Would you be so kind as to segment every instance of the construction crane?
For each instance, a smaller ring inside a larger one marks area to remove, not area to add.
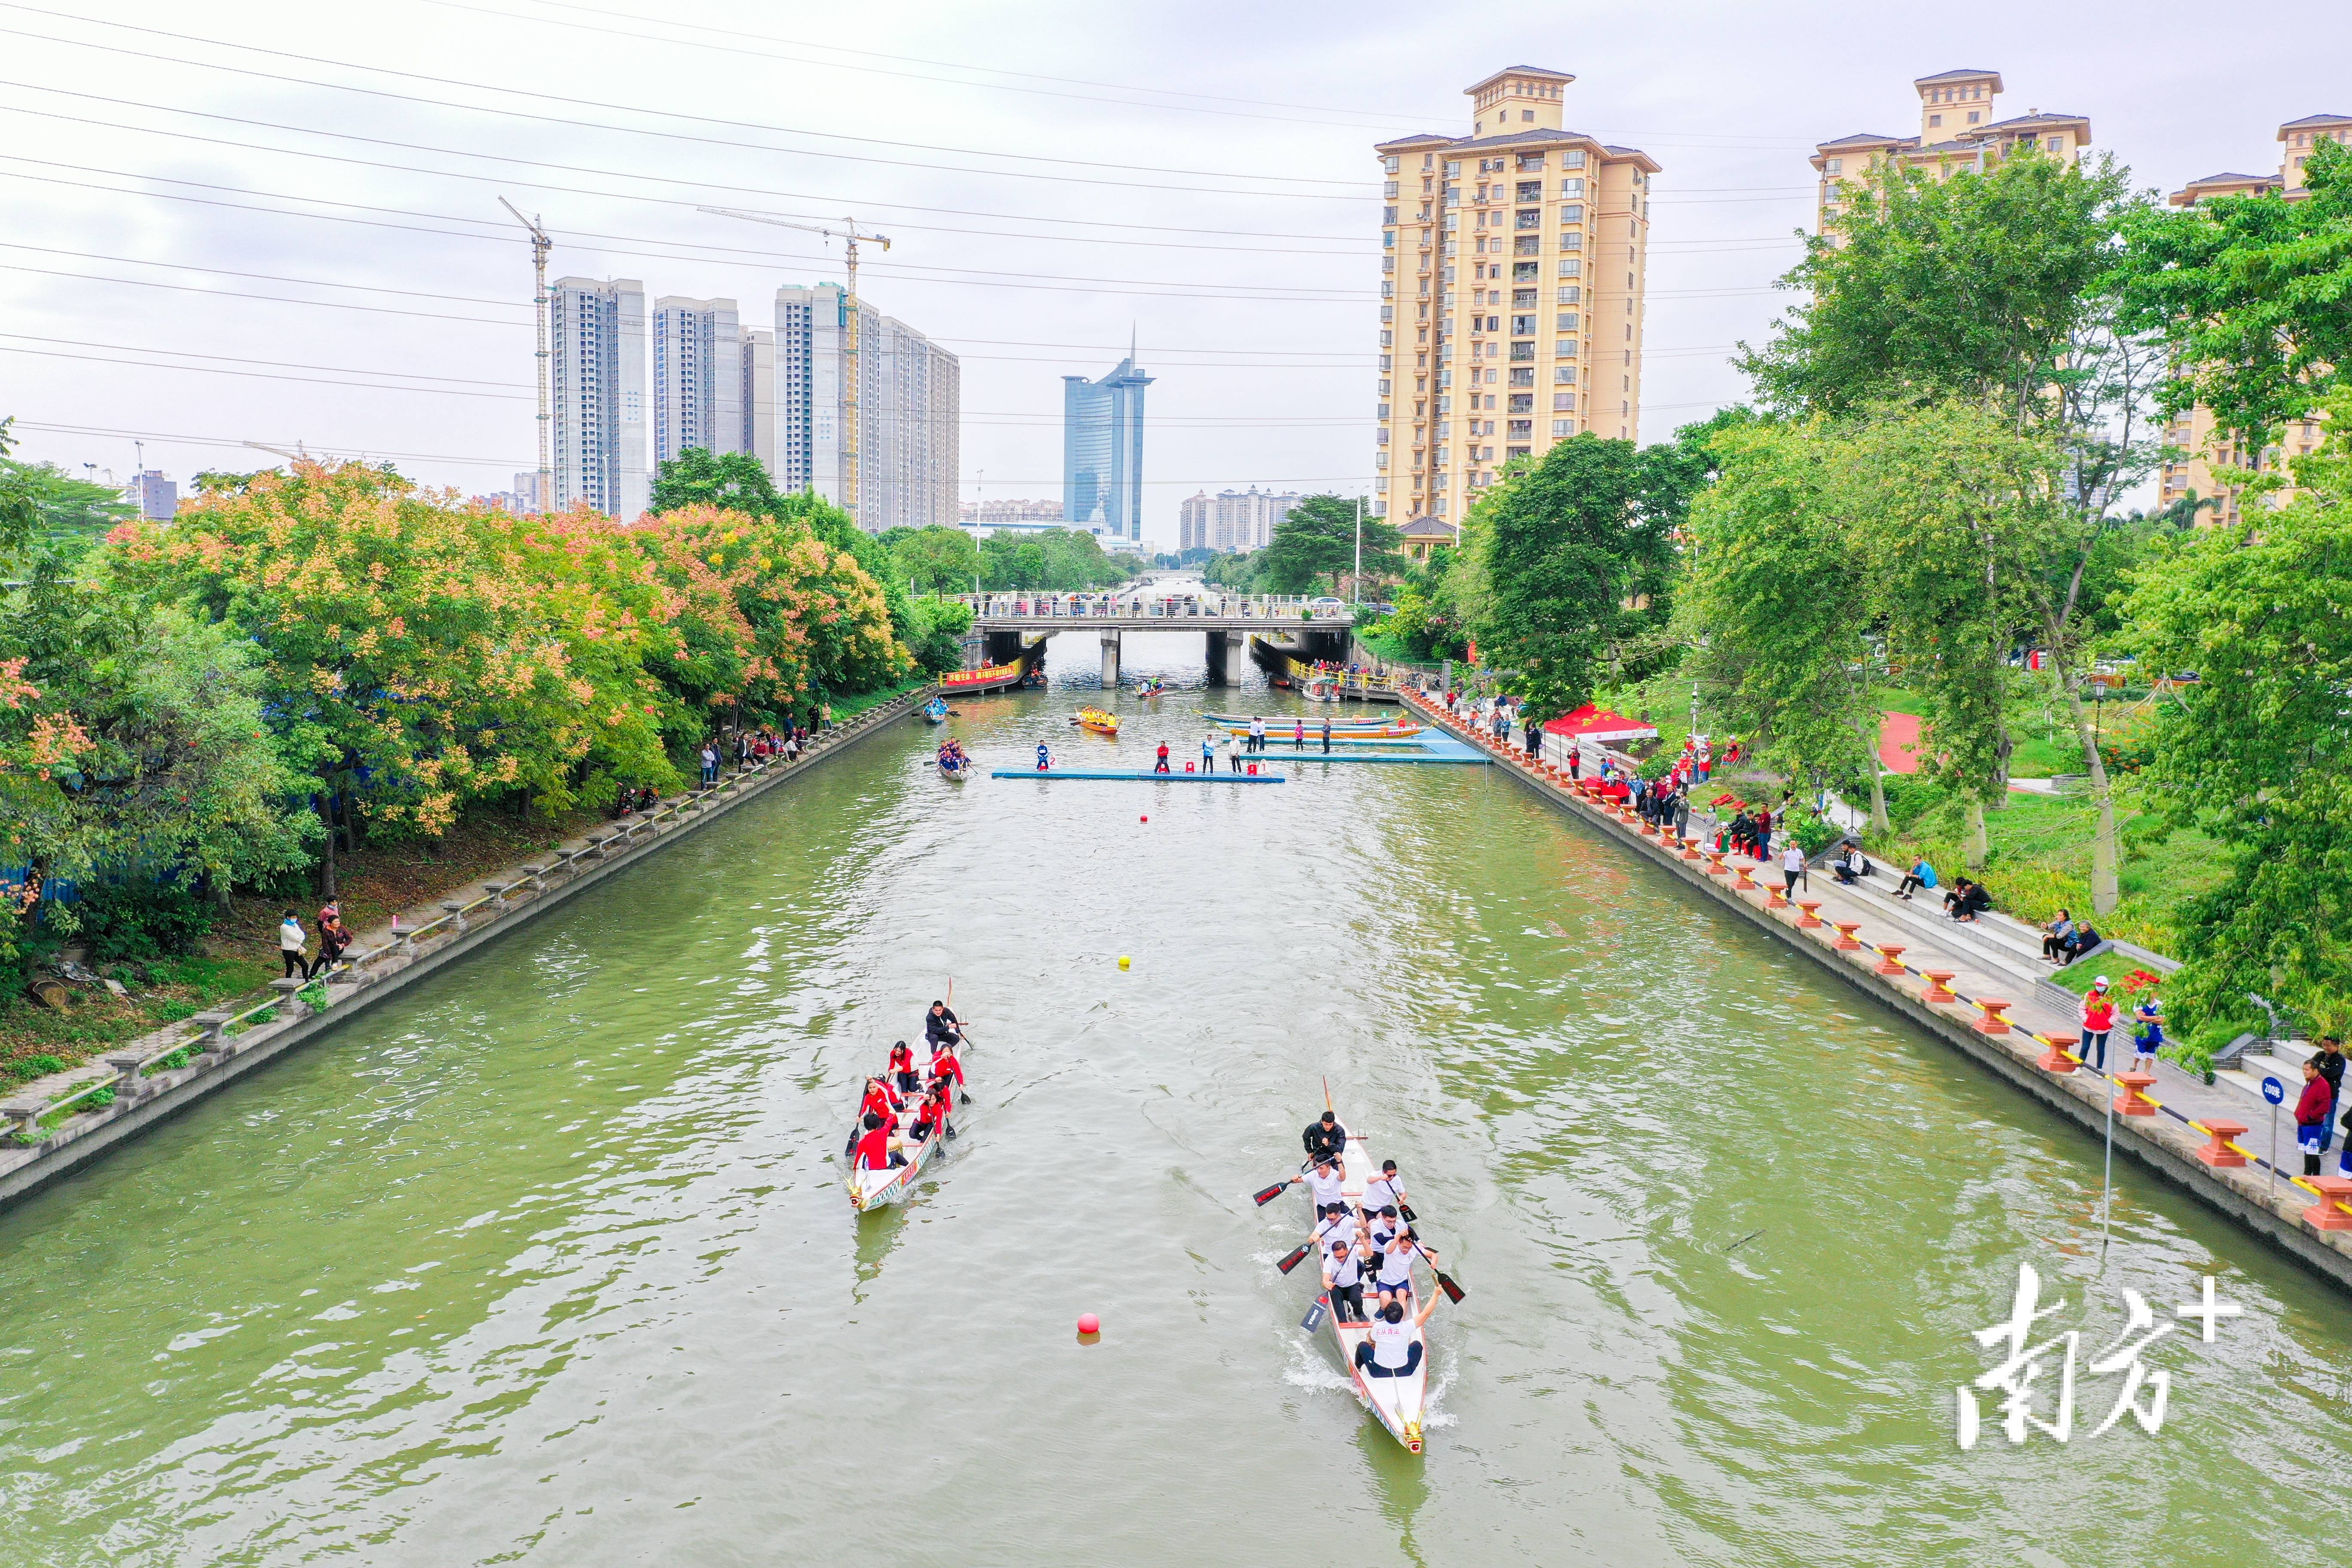
[[[536,217],[527,218],[501,195],[499,201],[530,235],[536,287],[535,300],[538,410],[538,468],[535,501],[538,511],[552,511],[551,479],[551,434],[550,337],[550,300],[547,282],[547,263],[552,242]]]
[[[707,205],[698,208],[702,213],[733,217],[816,234],[828,240],[836,237],[844,239],[847,282],[845,301],[845,372],[847,394],[843,399],[843,502],[854,520],[857,518],[859,495],[859,405],[862,384],[859,379],[859,316],[857,294],[858,244],[862,241],[878,243],[887,252],[892,243],[887,236],[857,232],[854,218],[845,219],[840,228],[793,221],[761,213]]]

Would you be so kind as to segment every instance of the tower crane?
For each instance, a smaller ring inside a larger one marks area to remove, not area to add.
[[[843,501],[854,519],[858,515],[859,489],[860,378],[860,328],[857,292],[858,246],[861,241],[877,243],[887,252],[892,243],[887,236],[857,232],[854,218],[845,219],[839,229],[785,219],[768,214],[708,205],[698,208],[705,214],[728,216],[817,234],[826,239],[844,238],[847,283],[845,300],[845,375],[848,385],[843,402]]]
[[[535,278],[535,310],[537,339],[538,443],[537,510],[543,512],[552,511],[551,479],[551,425],[550,368],[550,299],[547,283],[547,263],[552,242],[536,217],[527,218],[502,195],[498,199],[530,236]]]

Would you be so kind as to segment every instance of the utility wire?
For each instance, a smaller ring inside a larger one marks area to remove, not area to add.
[[[1015,160],[1072,167],[1204,178],[1254,180],[1267,184],[1337,186],[1369,195],[1376,182],[1121,163],[907,142],[726,119],[635,105],[610,103],[509,86],[464,80],[273,49],[96,18],[78,17],[1,0],[0,6],[210,47],[476,91],[490,92],[725,127],[906,150]],[[769,153],[832,157],[856,157],[648,128],[581,120],[416,96],[352,84],[314,79],[2,26],[0,34],[177,66],[206,69],[261,79],[576,129],[586,129]],[[1004,171],[917,164],[959,174],[1001,174]]]

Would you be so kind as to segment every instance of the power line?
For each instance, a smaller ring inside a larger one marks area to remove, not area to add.
[[[1244,179],[1274,184],[1341,186],[1369,195],[1375,182],[1130,164],[906,142],[724,119],[640,106],[608,103],[529,89],[364,65],[93,18],[77,17],[0,0],[9,9],[95,24],[179,41],[476,91],[496,92],[560,103],[584,105],[712,125],[908,150],[1008,159],[1075,167],[1224,179]],[[384,89],[297,77],[1,26],[0,33],[49,43],[274,81],[578,129],[588,129],[771,153],[834,157],[854,156],[560,117],[392,92]],[[957,168],[950,173],[999,174],[1007,171]]]
[[[152,353],[175,357],[215,360],[226,363],[353,374],[391,375],[413,379],[453,382],[471,385],[508,388],[528,387],[530,384],[498,382],[421,373],[324,365],[296,362],[279,362],[246,356],[213,354],[146,345],[124,344],[41,336],[13,332],[0,332],[0,339],[129,353]]]
[[[627,38],[638,42],[653,42],[750,58],[779,59],[792,63],[814,65],[827,68],[860,71],[896,78],[939,82],[949,85],[1118,104],[1236,118],[1262,119],[1291,123],[1329,125],[1331,121],[1302,121],[1286,116],[1201,108],[1179,104],[1142,103],[1129,99],[1107,99],[1092,94],[1073,93],[923,75],[915,73],[745,49],[740,45],[721,45],[657,34],[637,33],[588,24],[520,15],[451,0],[423,0],[423,3],[521,22],[535,28],[552,26]],[[672,21],[667,25],[802,47],[835,49],[838,52],[872,54],[862,50],[838,50],[836,46],[818,45],[690,23]],[[914,61],[952,69],[986,70],[998,74],[1029,76],[1033,73],[1003,71],[995,68],[967,67],[941,61]],[[562,9],[572,9],[633,21],[639,19],[616,13],[595,11],[586,6],[562,5]],[[1391,128],[1397,121],[1375,121],[1368,118],[1352,123],[1377,130]],[[1148,88],[1118,88],[1114,84],[1077,83],[1110,87],[1116,90],[1147,92],[1170,90]],[[1362,111],[1333,110],[1319,112],[1340,114]],[[873,58],[900,59],[907,58],[873,54]],[[1073,81],[1076,79],[1038,78],[1042,79]],[[1301,105],[1279,105],[1283,107],[1308,108]],[[1204,97],[1211,95],[1180,94]]]
[[[502,306],[509,306],[513,302],[495,298],[465,296],[320,279],[246,272],[182,262],[161,262],[142,258],[78,251],[0,240],[0,248],[23,250],[89,260],[163,268],[251,279],[392,294],[404,297]]]
[[[475,153],[293,125],[162,104],[119,99],[37,83],[0,80],[1,85],[97,102],[247,126],[457,157],[473,157],[606,177],[640,179],[701,189],[761,195],[777,194],[749,187],[521,159],[504,154]],[[1008,170],[984,170],[903,160],[867,158],[810,150],[764,149],[771,152],[791,152],[795,156],[864,163],[937,173],[1181,194],[1360,203],[1370,199],[1368,195],[1229,189],[1088,178]]]
[[[318,300],[253,293],[241,290],[209,289],[151,279],[112,278],[96,274],[0,263],[0,271],[195,293],[209,297],[239,299],[481,324],[521,327],[530,324],[524,321],[507,321],[343,301]]]
[[[564,230],[574,248],[593,255],[617,256],[658,261],[684,261],[739,265],[775,262],[829,265],[832,258],[754,250],[696,241],[671,241],[643,237],[608,236],[596,231]],[[448,237],[461,237],[510,244],[503,236],[264,206],[161,192],[130,189],[80,181],[0,170],[0,177],[103,191],[110,194],[215,206],[273,216],[332,221]],[[1369,294],[1345,299],[1320,299],[1306,295],[1288,297],[1240,292],[1194,293],[1173,288],[1144,289],[1108,288],[1092,285],[1114,281],[1074,279],[1030,283],[1001,281],[995,277],[917,277],[912,269],[892,268],[909,281],[954,283],[964,287],[1020,289],[1067,293],[1062,283],[1088,283],[1087,292],[1150,299],[1186,299],[1216,301],[1267,300],[1284,303],[1360,303],[1372,298]],[[92,168],[0,153],[0,160],[32,163],[44,167],[78,169],[125,178],[262,196],[266,199],[347,207],[356,211],[420,216],[453,223],[488,223],[457,215],[418,214],[395,209],[176,179],[173,177]],[[659,245],[672,247],[663,251],[640,251],[581,242],[612,238],[625,245]],[[355,162],[320,154],[295,153],[299,156],[323,157],[335,162]],[[619,198],[655,202],[661,205],[660,198]],[[925,268],[922,272],[953,271],[947,268]],[[1214,286],[1238,290],[1245,286]],[[681,251],[717,254],[681,255]],[[474,179],[471,175],[450,175],[455,178]],[[563,189],[560,187],[531,186],[540,189]]]

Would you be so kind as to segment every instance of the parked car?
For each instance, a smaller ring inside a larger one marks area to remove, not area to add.
[[[1346,608],[1343,601],[1336,597],[1327,595],[1314,598],[1308,601],[1307,607],[1316,611],[1339,610]]]

